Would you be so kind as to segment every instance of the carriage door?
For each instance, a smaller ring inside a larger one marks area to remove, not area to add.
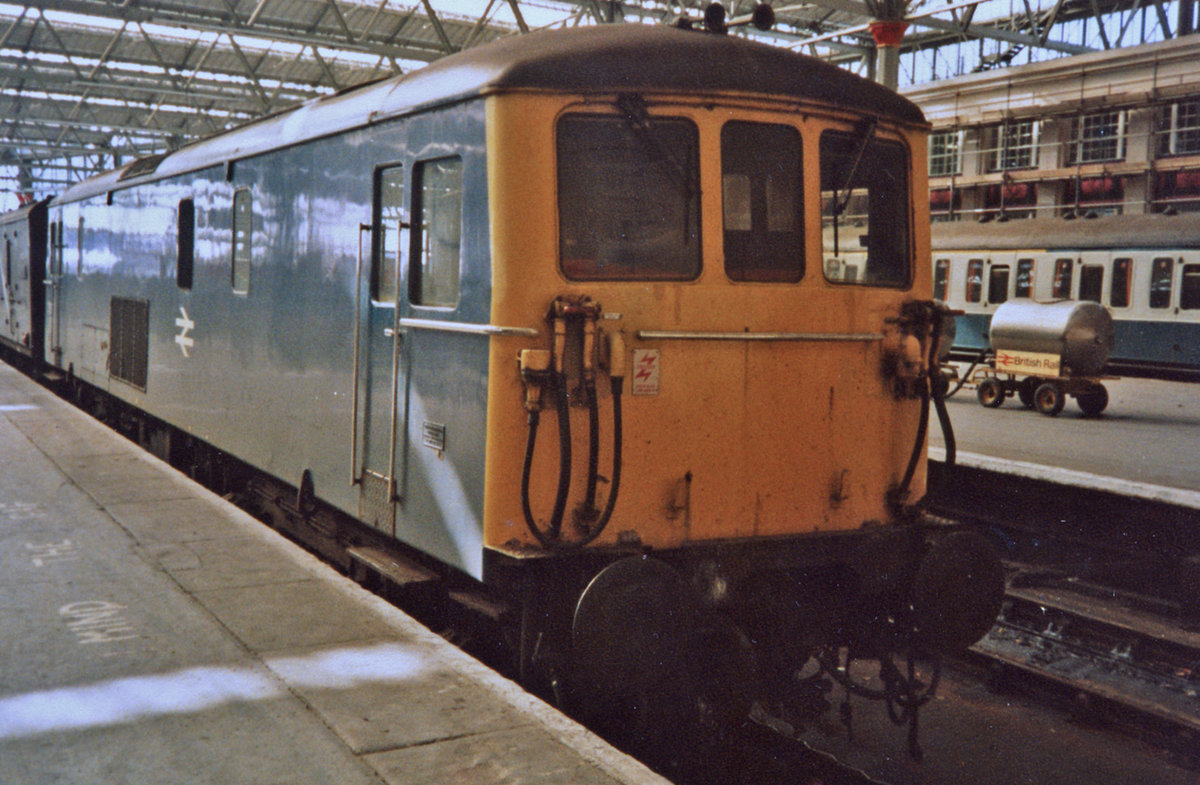
[[[62,366],[62,350],[60,333],[61,317],[61,281],[63,274],[63,257],[65,245],[63,235],[63,219],[65,211],[61,211],[60,220],[50,223],[49,259],[44,280],[45,292],[47,329],[44,334],[47,343],[43,350],[43,359],[58,367]],[[79,231],[76,240],[82,257],[82,216]]]
[[[356,402],[354,458],[354,478],[360,489],[359,518],[390,535],[395,533],[395,506],[403,494],[403,440],[405,429],[407,379],[405,371],[405,349],[398,322],[398,306],[402,249],[407,248],[408,232],[403,169],[400,165],[377,168],[374,178],[373,224],[363,227],[360,235],[358,292],[368,294],[366,305],[358,308],[360,322],[355,342]]]

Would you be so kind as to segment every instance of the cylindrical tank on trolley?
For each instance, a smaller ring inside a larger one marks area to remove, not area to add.
[[[1114,329],[1112,317],[1102,305],[1089,301],[1057,301],[1053,302],[1009,301],[999,306],[992,317],[989,338],[993,352],[1005,351],[1053,354],[1059,358],[1062,376],[1086,376],[1099,374],[1114,348]]]

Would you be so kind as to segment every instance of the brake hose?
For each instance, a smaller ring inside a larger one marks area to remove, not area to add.
[[[612,388],[613,423],[613,467],[609,494],[604,509],[596,523],[584,537],[579,540],[569,542],[558,539],[561,528],[561,516],[556,520],[552,517],[549,535],[538,526],[532,512],[529,491],[533,458],[537,432],[541,413],[535,408],[528,413],[528,433],[523,465],[520,494],[524,517],[528,529],[542,546],[548,549],[560,550],[583,547],[597,538],[604,530],[611,518],[619,493],[622,468],[623,433],[622,398],[624,383],[623,376],[612,376],[611,380]],[[568,442],[567,449],[568,462],[570,455]],[[563,486],[560,472],[560,492]],[[565,509],[565,493],[563,493],[563,506]],[[558,396],[565,401],[565,395]]]
[[[559,478],[555,502],[549,525],[550,537],[555,540],[559,537],[569,491],[572,461],[569,402],[567,396],[567,382],[565,373],[555,373],[556,399],[560,453]]]

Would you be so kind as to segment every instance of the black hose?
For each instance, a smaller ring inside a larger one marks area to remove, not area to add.
[[[928,380],[920,386],[921,408],[919,425],[913,449],[911,454],[902,480],[895,496],[896,501],[902,504],[904,499],[907,495],[924,447],[929,417],[930,395]]]
[[[562,550],[586,546],[602,533],[611,518],[619,493],[622,469],[623,429],[622,402],[623,378],[612,378],[613,419],[613,464],[609,495],[604,509],[593,528],[580,540],[568,542],[558,539],[561,523],[561,516],[558,520],[558,526],[552,526],[549,535],[539,528],[532,513],[529,490],[534,451],[540,416],[537,410],[529,412],[528,419],[529,427],[522,472],[520,495],[525,522],[529,530],[541,545],[548,549]],[[561,493],[563,504],[565,509],[565,493]],[[560,493],[562,489],[562,474],[560,474]],[[565,429],[560,426],[560,433]]]
[[[595,513],[595,504],[597,485],[599,457],[599,412],[594,378],[587,377],[585,381],[585,395],[587,402],[589,421],[589,450],[586,491],[582,509],[585,514],[589,516]]]
[[[528,433],[523,465],[520,493],[525,522],[529,530],[543,547],[552,548],[552,543],[537,525],[531,510],[529,491],[532,464],[537,432],[540,419],[540,412],[535,409],[528,413]]]
[[[619,493],[622,468],[623,433],[622,401],[623,387],[623,377],[612,377],[613,433],[613,466],[609,493],[604,510],[594,526],[583,539],[573,544],[577,547],[581,547],[595,540],[604,530],[611,518]]]
[[[945,457],[944,462],[946,467],[954,466],[956,462],[956,440],[952,425],[945,402],[945,395],[934,393],[933,401],[942,433],[945,449]]]
[[[555,503],[549,524],[550,539],[554,540],[558,539],[566,506],[570,483],[572,460],[569,402],[567,398],[567,382],[565,374],[558,372],[555,376],[556,390],[556,400],[560,453],[559,479]]]
[[[954,388],[944,394],[943,398],[950,398],[959,391],[963,387],[970,377],[971,373],[980,362],[985,360],[988,350],[984,348],[977,357],[972,361],[970,365],[960,378]]]

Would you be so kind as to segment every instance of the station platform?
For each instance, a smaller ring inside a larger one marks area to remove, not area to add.
[[[661,778],[252,518],[9,368],[0,364],[0,714],[0,783],[278,784],[436,783],[666,783]]]

